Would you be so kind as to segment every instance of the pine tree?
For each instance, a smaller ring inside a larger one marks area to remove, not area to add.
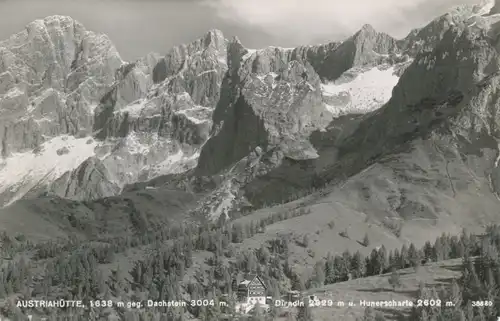
[[[257,256],[258,259],[261,264],[266,265],[268,262],[271,256],[267,247],[263,244],[262,244],[258,251]]]
[[[324,264],[325,276],[325,284],[331,284],[336,282],[336,276],[335,272],[334,259],[330,252],[328,254]]]
[[[342,282],[351,278],[351,274],[352,268],[351,269],[352,256],[348,249],[342,253],[342,257],[340,259],[341,264],[340,269],[341,273],[340,274]]]
[[[354,278],[360,278],[365,276],[366,274],[366,263],[362,255],[358,250],[352,257],[351,262],[351,273]]]
[[[392,286],[393,290],[400,287],[401,286],[401,282],[400,275],[398,271],[394,270],[391,274],[388,281],[391,286]]]
[[[408,247],[404,244],[401,249],[399,257],[399,269],[403,269],[407,267],[408,265]]]
[[[377,258],[380,269],[379,274],[383,274],[387,267],[387,251],[384,245],[383,245],[379,248]]]
[[[402,268],[401,265],[401,256],[399,250],[396,248],[393,253],[392,259],[393,260],[389,262],[390,267],[395,269],[398,270]]]
[[[246,272],[256,272],[258,261],[253,251],[249,251],[247,254],[246,259]]]
[[[414,244],[412,243],[411,243],[408,250],[408,259],[410,266],[415,267],[419,265],[420,265],[420,257],[418,252]]]
[[[363,239],[362,244],[363,246],[368,247],[370,244],[369,238],[367,233],[366,233]]]
[[[298,291],[302,291],[306,290],[305,282],[304,281],[302,275],[297,275],[297,274],[293,277],[294,281],[292,287],[293,289]]]
[[[379,268],[377,264],[377,256],[378,254],[376,250],[374,249],[373,249],[370,254],[370,256],[366,258],[366,262],[367,276],[371,276],[375,275]]]
[[[315,264],[314,268],[313,283],[318,287],[324,285],[325,281],[324,263],[321,261],[320,261]]]
[[[427,241],[424,246],[423,250],[424,258],[425,260],[430,261],[432,258],[433,250],[432,243],[431,245],[430,241]]]

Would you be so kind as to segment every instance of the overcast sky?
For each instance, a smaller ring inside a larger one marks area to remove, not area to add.
[[[164,53],[172,46],[193,40],[212,28],[221,29],[227,37],[237,35],[246,47],[259,48],[271,45],[290,47],[302,44],[312,44],[341,39],[353,33],[366,23],[372,24],[377,30],[384,31],[396,37],[403,37],[411,29],[422,25],[444,12],[450,7],[457,4],[480,2],[478,0],[287,0],[0,0],[0,39],[5,39],[10,35],[23,29],[26,24],[32,20],[54,14],[69,15],[83,23],[88,29],[108,34],[125,60],[132,60],[153,51]]]

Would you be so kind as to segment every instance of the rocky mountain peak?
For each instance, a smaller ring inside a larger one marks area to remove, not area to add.
[[[211,29],[206,33],[204,37],[205,41],[205,47],[212,46],[216,49],[220,49],[225,45],[227,41],[224,36],[223,32],[217,29]]]
[[[323,80],[333,81],[337,79],[345,72],[350,69],[355,67],[372,66],[381,64],[384,59],[391,55],[399,54],[401,51],[396,40],[387,34],[376,31],[372,26],[367,24],[352,36],[339,43],[331,43],[307,49],[306,53],[302,53],[302,55],[306,54],[317,72]]]
[[[486,3],[484,5],[485,8],[489,8],[490,9],[489,14],[496,14],[500,13],[500,1],[496,0],[485,0]]]
[[[369,24],[365,24],[358,32],[354,34],[350,40],[356,44],[357,51],[359,55],[363,55],[372,51],[379,54],[388,54],[391,52],[397,52],[397,47],[396,40],[387,34],[378,32]]]
[[[373,35],[377,34],[377,32],[374,27],[370,24],[364,24],[360,29],[359,31],[355,33],[354,37],[358,36],[362,34],[369,34]]]
[[[25,30],[18,33],[5,40],[0,42],[0,139],[3,143],[0,147],[1,154],[5,157],[13,152],[34,148],[42,143],[46,137],[53,137],[62,134],[74,134],[91,130],[93,108],[103,96],[107,89],[114,81],[115,71],[124,63],[108,37],[86,30],[81,24],[69,17],[63,16],[51,16],[44,19],[36,20],[26,26]]]

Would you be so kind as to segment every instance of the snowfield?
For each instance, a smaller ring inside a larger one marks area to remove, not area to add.
[[[95,155],[94,150],[97,144],[94,140],[89,137],[83,138],[77,138],[65,135],[53,138],[43,143],[37,153],[30,151],[14,154],[9,157],[0,160],[0,194],[9,191],[16,194],[8,203],[3,205],[8,205],[21,198],[30,190],[36,186],[52,182],[68,171],[74,170],[86,159]]]
[[[359,70],[350,70],[343,74],[356,74],[355,78],[348,82],[341,82],[342,80],[321,85],[324,97],[330,101],[336,98],[344,98],[339,100],[349,100],[347,104],[331,102],[326,104],[329,111],[336,115],[340,115],[350,113],[364,113],[372,111],[379,108],[391,98],[393,88],[398,83],[399,78],[395,73],[395,68],[391,67],[381,71],[378,67],[360,73]]]
[[[127,173],[132,181],[138,180],[138,175],[146,172],[148,180],[160,175],[184,172],[196,166],[199,155],[199,150],[185,151],[177,147],[176,143],[167,139],[161,139],[155,135],[149,135],[145,136],[135,132],[132,132],[120,142],[111,143],[122,147],[100,155],[99,149],[109,143],[98,143],[90,137],[80,138],[65,135],[52,138],[44,143],[35,151],[27,151],[13,154],[6,158],[0,160],[0,207],[7,206],[20,199],[36,188],[49,185],[66,173],[76,169],[88,158],[96,156],[107,164],[110,171],[116,174]],[[117,179],[113,182],[119,185],[130,182]],[[150,159],[144,163],[144,158]]]

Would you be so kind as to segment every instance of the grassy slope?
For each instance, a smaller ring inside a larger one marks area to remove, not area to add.
[[[330,285],[320,288],[310,290],[308,293],[317,295],[319,300],[325,300],[342,301],[346,302],[346,307],[318,307],[312,308],[316,321],[342,320],[347,321],[355,320],[356,317],[362,316],[364,312],[364,308],[359,305],[360,300],[373,301],[386,301],[390,300],[403,301],[407,300],[414,301],[417,299],[418,288],[420,282],[424,282],[428,286],[434,286],[438,287],[450,284],[451,280],[460,276],[459,267],[460,269],[461,259],[455,259],[440,262],[427,264],[416,269],[413,268],[401,270],[401,287],[393,290],[388,281],[390,274],[357,279]],[[378,309],[386,314],[389,320],[397,320],[397,316],[402,313],[408,312],[409,308],[396,307]],[[347,306],[348,300],[353,302],[357,305],[353,307]]]
[[[427,241],[433,241],[444,232],[454,234],[459,234],[464,226],[471,232],[481,232],[486,222],[493,223],[498,211],[493,211],[488,215],[479,214],[467,216],[464,210],[454,216],[443,213],[428,218],[422,217],[408,217],[404,220],[399,216],[389,220],[390,212],[385,213],[385,217],[377,206],[377,201],[388,197],[384,188],[375,186],[385,179],[367,171],[357,175],[346,184],[327,195],[314,194],[301,200],[257,211],[247,216],[237,219],[236,222],[247,222],[261,218],[284,211],[291,211],[297,208],[304,207],[310,214],[293,218],[275,223],[266,227],[266,231],[244,241],[238,248],[258,248],[264,242],[284,234],[288,234],[300,244],[305,234],[309,236],[309,244],[307,248],[296,244],[291,244],[290,257],[296,269],[302,270],[311,268],[314,263],[329,253],[340,254],[346,249],[353,253],[359,250],[363,254],[369,254],[372,249],[383,244],[387,249],[400,248],[404,244],[415,243],[419,248]],[[370,199],[366,199],[355,185],[361,184],[371,186]],[[366,232],[370,241],[370,246],[364,247],[361,243]],[[414,193],[415,197],[422,197],[426,191],[422,192],[417,189]],[[402,226],[399,237],[393,226],[398,224]],[[340,233],[346,230],[350,238],[341,237]],[[466,202],[468,198],[456,199],[459,203]],[[329,226],[330,221],[336,223],[333,228]],[[374,208],[369,207],[370,202],[375,203]],[[311,251],[315,256],[310,255]]]
[[[50,239],[63,239],[71,235],[83,238],[108,237],[121,237],[134,235],[137,231],[137,223],[130,215],[133,209],[137,210],[149,225],[156,225],[167,224],[172,221],[180,222],[185,218],[185,214],[195,203],[198,195],[181,191],[152,189],[137,191],[130,191],[116,197],[111,197],[86,203],[51,197],[44,197],[33,200],[21,200],[6,208],[0,209],[0,232],[5,231],[11,235],[22,234],[28,236],[31,240],[38,241]],[[78,229],[71,225],[72,217],[76,218]]]

